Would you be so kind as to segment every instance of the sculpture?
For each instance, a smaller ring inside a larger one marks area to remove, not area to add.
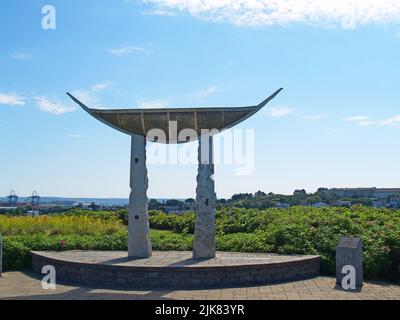
[[[214,171],[213,156],[212,135],[232,127],[248,118],[261,109],[280,92],[282,87],[258,105],[246,107],[188,108],[139,109],[127,109],[111,110],[91,109],[70,94],[68,96],[92,116],[115,129],[131,136],[131,162],[130,183],[131,191],[129,199],[128,256],[138,258],[147,258],[151,256],[152,249],[149,237],[148,206],[147,190],[148,186],[146,163],[146,141],[171,144],[176,143],[183,143],[199,139],[197,184],[196,193],[196,216],[193,258],[200,259],[215,258],[215,207],[216,199],[213,176]]]

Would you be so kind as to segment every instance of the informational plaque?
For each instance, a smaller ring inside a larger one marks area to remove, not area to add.
[[[342,279],[347,276],[353,271],[350,270],[355,270],[355,282],[357,287],[362,286],[363,280],[363,257],[362,242],[360,238],[348,237],[342,237],[339,242],[336,248],[336,278],[337,284],[342,285]]]
[[[361,239],[357,238],[346,237],[342,237],[339,242],[338,247],[343,248],[351,248],[356,249],[359,244],[361,243]]]

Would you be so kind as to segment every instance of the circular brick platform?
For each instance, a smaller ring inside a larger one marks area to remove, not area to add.
[[[153,257],[146,259],[129,259],[126,252],[118,251],[74,251],[57,252],[49,251],[31,252],[32,258],[32,267],[35,272],[41,273],[42,267],[49,264],[56,268],[57,281],[93,285],[101,287],[147,288],[209,288],[256,285],[302,279],[319,275],[320,256],[287,255],[244,253],[218,252],[216,258],[205,260],[192,260],[192,252],[179,252],[175,251],[159,252],[153,252]]]

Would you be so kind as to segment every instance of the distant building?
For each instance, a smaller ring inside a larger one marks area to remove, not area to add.
[[[390,208],[394,209],[398,209],[400,206],[400,200],[398,199],[394,199],[390,200],[388,204],[386,205]]]
[[[375,190],[374,197],[381,199],[387,199],[390,197],[399,197],[400,195],[400,188],[381,188]]]
[[[28,216],[32,216],[35,217],[40,215],[40,211],[38,210],[30,210],[26,212],[27,217]]]
[[[341,198],[351,198],[360,197],[371,198],[386,199],[391,196],[400,196],[400,188],[380,188],[372,187],[370,188],[333,188],[328,190],[328,192],[336,195]]]
[[[333,188],[328,190],[328,193],[332,193],[341,198],[366,197],[374,197],[374,193],[376,189],[377,188]]]
[[[284,203],[277,203],[275,206],[276,208],[285,209],[289,208],[290,206],[290,204]]]
[[[323,202],[318,202],[313,204],[310,206],[318,208],[322,207],[326,207],[329,205]]]
[[[14,190],[11,191],[9,196],[7,196],[8,200],[8,205],[11,206],[16,206],[18,202],[19,197],[16,195]]]
[[[372,207],[377,208],[387,207],[386,206],[386,199],[373,199],[372,202]]]
[[[193,211],[193,208],[185,205],[180,205],[178,206],[163,206],[163,211],[168,214],[183,214],[188,212]]]
[[[1,206],[0,206],[0,213],[5,213],[5,212],[17,209],[18,207]]]
[[[36,191],[33,191],[32,195],[28,198],[30,201],[30,205],[33,206],[39,206],[40,204],[40,197],[37,193]]]
[[[95,202],[87,203],[76,202],[75,204],[74,202],[74,207],[79,209],[88,210],[96,211],[101,209],[102,208],[101,206],[94,203]]]
[[[330,206],[343,207],[351,207],[351,201],[335,201],[331,203]]]

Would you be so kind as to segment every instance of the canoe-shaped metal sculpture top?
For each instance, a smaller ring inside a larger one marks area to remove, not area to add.
[[[131,135],[135,134],[144,136],[150,141],[164,143],[181,143],[194,140],[206,130],[211,130],[215,129],[219,131],[230,128],[250,117],[262,108],[278,94],[282,89],[282,87],[258,105],[245,107],[218,107],[196,108],[173,108],[151,109],[111,109],[107,110],[99,109],[93,109],[88,107],[69,93],[67,93],[69,97],[91,115],[100,121],[124,133]],[[184,136],[182,140],[175,134],[171,133],[171,124],[175,124],[177,133],[184,132]],[[160,134],[156,132],[162,132],[165,134]]]

